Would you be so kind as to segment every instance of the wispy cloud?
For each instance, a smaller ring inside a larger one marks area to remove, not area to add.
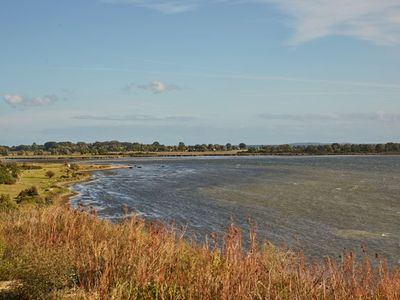
[[[131,83],[122,88],[124,89],[123,90],[128,92],[137,89],[139,89],[151,92],[155,94],[161,94],[170,91],[177,90],[180,88],[176,85],[167,83],[162,81],[156,80],[153,81],[145,84],[139,84]]]
[[[186,12],[194,10],[198,7],[198,1],[193,1],[187,0],[183,1],[179,0],[174,0],[170,1],[166,0],[100,0],[105,3],[116,4],[130,4],[145,8],[152,9],[164,14],[174,14]]]
[[[331,36],[346,36],[368,41],[378,45],[391,45],[400,43],[400,2],[397,0],[316,0],[312,1],[300,0],[179,0],[99,0],[105,3],[120,4],[130,4],[158,11],[165,14],[172,14],[181,13],[194,10],[202,5],[209,4],[248,5],[253,4],[276,6],[282,13],[288,17],[287,25],[295,32],[289,42],[292,46],[320,38]]]
[[[255,0],[256,2],[276,5],[282,12],[290,17],[288,24],[294,31],[294,35],[289,44],[296,45],[316,39],[331,36],[346,36],[353,37],[380,45],[400,44],[400,2],[397,0],[317,0],[313,1],[295,0]]]
[[[184,122],[191,121],[195,120],[195,118],[190,116],[170,116],[162,117],[147,115],[138,114],[136,115],[111,116],[84,115],[77,116],[71,117],[74,119],[81,120],[104,121],[177,121]]]
[[[6,95],[3,95],[4,102],[8,104],[15,107],[20,106],[43,106],[52,104],[58,100],[58,97],[55,95],[47,95],[36,97],[26,97],[22,95],[18,94],[5,94]]]
[[[326,121],[349,122],[370,121],[375,122],[379,122],[400,123],[400,114],[392,113],[387,113],[383,111],[379,111],[374,113],[320,113],[298,114],[286,114],[264,113],[258,114],[258,117],[263,119],[270,120],[295,121],[305,122],[310,121]]]

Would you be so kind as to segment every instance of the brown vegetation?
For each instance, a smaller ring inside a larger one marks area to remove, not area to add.
[[[240,231],[232,225],[227,231],[219,248],[215,237],[200,245],[190,243],[183,239],[181,231],[161,224],[146,225],[144,221],[136,216],[128,217],[120,225],[96,219],[95,212],[83,212],[57,206],[44,208],[24,209],[1,214],[0,219],[0,281],[15,282],[14,297],[45,298],[129,299],[400,299],[400,269],[389,270],[385,264],[380,262],[372,264],[366,259],[358,264],[352,254],[346,255],[340,263],[328,259],[323,262],[307,265],[301,255],[278,249],[267,243],[257,247],[254,231],[250,234],[250,247],[243,250]]]

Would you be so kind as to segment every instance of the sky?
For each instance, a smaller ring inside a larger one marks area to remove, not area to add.
[[[117,140],[134,142],[174,144],[183,141],[188,144],[219,143],[275,144],[305,142],[346,142],[361,143],[400,142],[400,0],[112,0],[0,0],[0,145],[42,143],[48,141],[94,141]]]

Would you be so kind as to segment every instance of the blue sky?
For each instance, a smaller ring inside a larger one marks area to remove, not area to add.
[[[303,142],[375,142],[400,141],[400,13],[400,1],[393,0],[184,0],[1,0],[0,9],[0,144],[41,143],[50,140],[92,141],[117,139],[127,141],[174,143],[234,143],[245,142],[249,144]]]

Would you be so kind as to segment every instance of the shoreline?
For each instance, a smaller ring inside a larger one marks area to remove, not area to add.
[[[105,171],[121,169],[130,169],[131,167],[127,165],[99,165],[104,167],[103,168],[95,170],[89,170],[81,171],[82,174],[84,174],[84,177],[70,182],[61,182],[56,184],[61,188],[66,188],[67,192],[62,193],[56,196],[59,198],[59,205],[66,205],[70,206],[70,202],[72,198],[79,194],[71,189],[71,186],[81,183],[89,182],[93,179],[92,177],[92,173],[94,172],[101,171]]]

